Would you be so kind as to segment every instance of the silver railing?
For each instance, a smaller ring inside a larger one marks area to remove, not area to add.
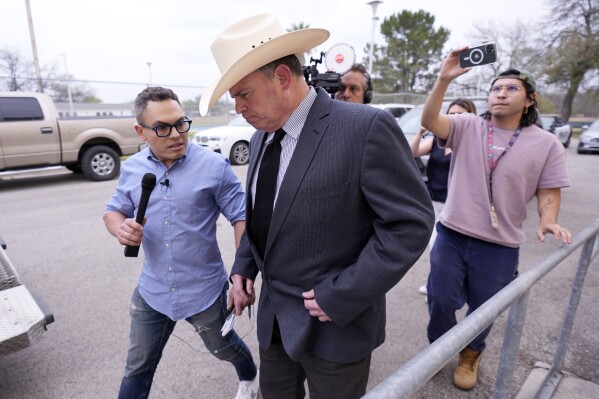
[[[596,219],[591,225],[575,236],[571,244],[562,246],[513,281],[484,304],[465,318],[449,331],[411,359],[365,395],[364,399],[391,399],[408,398],[415,393],[477,336],[497,319],[506,309],[510,308],[496,381],[493,399],[508,398],[516,363],[530,290],[534,285],[582,245],[582,251],[573,283],[567,308],[561,325],[558,343],[551,368],[536,394],[535,399],[547,399],[551,397],[559,382],[568,344],[588,267],[599,251],[599,219]]]

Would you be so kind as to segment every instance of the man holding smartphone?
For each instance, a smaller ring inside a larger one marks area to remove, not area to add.
[[[429,341],[433,342],[456,324],[455,312],[465,304],[469,305],[468,314],[475,310],[513,280],[518,274],[519,246],[527,239],[522,225],[526,217],[526,205],[536,194],[540,221],[536,231],[538,239],[543,243],[545,234],[550,234],[567,244],[571,243],[571,233],[557,223],[562,188],[570,185],[565,162],[565,151],[558,138],[534,125],[538,117],[536,107],[536,82],[527,71],[510,69],[499,74],[491,83],[488,101],[488,112],[480,116],[467,113],[452,115],[440,114],[443,98],[451,81],[470,70],[459,65],[460,52],[467,53],[467,46],[451,52],[445,61],[423,110],[422,125],[437,136],[440,147],[450,147],[453,151],[446,203],[436,227],[437,237],[430,256],[431,270],[427,284],[430,321],[427,329]],[[454,374],[454,384],[461,389],[468,390],[476,387],[480,360],[491,325],[461,351],[458,367]]]

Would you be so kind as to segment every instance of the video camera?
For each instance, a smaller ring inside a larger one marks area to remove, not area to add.
[[[325,52],[321,52],[318,59],[311,57],[309,62],[313,65],[304,66],[303,69],[304,76],[307,84],[316,87],[321,87],[330,94],[332,95],[338,91],[341,85],[341,74],[334,72],[318,73],[317,64],[321,63]]]
[[[311,57],[309,62],[313,65],[304,66],[303,71],[306,83],[315,87],[321,87],[332,96],[341,88],[341,75],[345,72],[352,66],[355,61],[355,53],[353,48],[346,44],[337,44],[331,48],[328,52],[321,52],[318,59]],[[323,62],[323,56],[325,59],[325,65],[328,71],[324,73],[318,73],[317,65]]]

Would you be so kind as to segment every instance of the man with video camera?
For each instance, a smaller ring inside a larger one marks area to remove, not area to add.
[[[338,91],[335,94],[335,99],[343,101],[366,104],[370,103],[372,99],[372,81],[370,76],[363,64],[356,63],[351,66],[349,70],[344,73],[341,78],[341,84]]]

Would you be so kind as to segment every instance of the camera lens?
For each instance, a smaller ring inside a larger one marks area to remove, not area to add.
[[[494,51],[493,46],[494,45],[489,44],[485,46],[485,52],[488,53],[492,53]]]

